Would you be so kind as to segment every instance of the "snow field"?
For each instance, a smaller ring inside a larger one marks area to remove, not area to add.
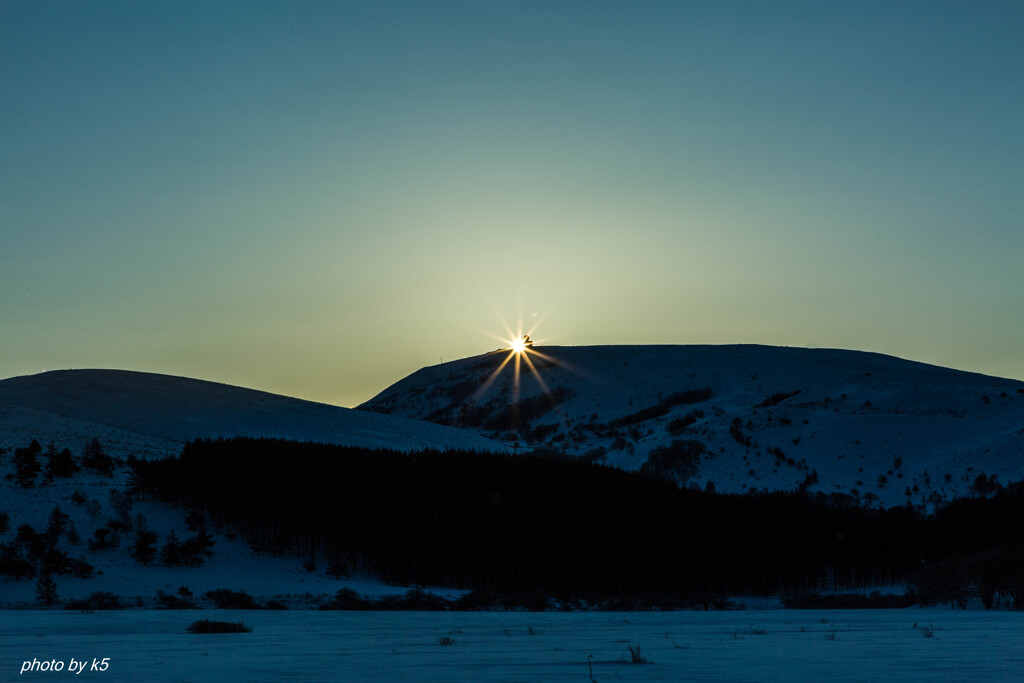
[[[589,681],[588,655],[596,681],[1012,681],[1024,672],[1024,614],[915,608],[906,610],[595,613],[460,612],[178,611],[136,610],[87,614],[41,610],[0,612],[0,680],[54,680],[69,677],[68,671],[18,673],[25,661],[110,658],[108,672],[85,671],[80,675],[119,681],[324,681]],[[253,628],[252,633],[196,635],[185,632],[189,624],[200,618],[243,623]],[[649,663],[631,663],[628,647],[639,645]],[[446,637],[455,641],[447,646],[438,642]]]

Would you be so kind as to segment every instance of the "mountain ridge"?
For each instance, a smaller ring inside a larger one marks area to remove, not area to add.
[[[358,408],[419,418],[469,429],[525,449],[552,449],[627,469],[675,470],[677,482],[735,492],[766,488],[774,490],[804,487],[826,492],[841,492],[890,505],[921,504],[969,492],[979,474],[1005,481],[1024,478],[1024,382],[938,366],[872,352],[743,344],[739,345],[538,346],[528,353],[541,379],[523,361],[517,390],[510,360],[493,380],[489,379],[509,355],[501,350],[421,369],[389,387]]]
[[[25,431],[22,421],[30,414],[42,429],[59,429],[73,422],[90,427],[137,435],[145,440],[180,445],[189,439],[240,436],[262,436],[404,450],[423,448],[477,448],[483,450],[505,450],[497,443],[438,425],[401,418],[391,418],[325,404],[199,379],[125,370],[84,369],[80,370],[58,370],[0,380],[0,407],[4,407],[12,419],[3,431]]]

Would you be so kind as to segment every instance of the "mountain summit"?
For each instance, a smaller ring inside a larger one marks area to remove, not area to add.
[[[508,443],[518,450],[549,449],[626,469],[639,469],[689,485],[734,492],[804,488],[814,491],[846,494],[866,502],[925,504],[1024,476],[1024,386],[1022,382],[944,368],[873,353],[844,350],[741,345],[643,346],[536,347],[519,361],[519,381],[505,350],[421,369],[380,393],[359,408],[459,427]]]

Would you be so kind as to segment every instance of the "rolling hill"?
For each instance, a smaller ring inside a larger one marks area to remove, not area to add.
[[[303,595],[332,593],[345,586],[366,594],[393,593],[397,590],[364,572],[348,577],[327,576],[324,563],[314,573],[303,566],[303,558],[258,555],[235,534],[215,534],[215,553],[200,566],[144,566],[131,557],[133,531],[120,531],[121,544],[94,552],[91,545],[116,515],[112,500],[129,485],[129,467],[119,466],[108,476],[82,469],[69,478],[34,476],[24,486],[15,478],[17,453],[35,440],[44,446],[70,450],[77,457],[87,442],[97,437],[106,453],[116,458],[137,457],[150,460],[179,454],[186,441],[202,437],[274,437],[373,448],[412,450],[420,448],[506,450],[502,445],[472,433],[425,422],[352,410],[216,383],[171,376],[115,370],[68,370],[0,380],[0,555],[22,557],[15,534],[24,524],[43,531],[55,510],[63,511],[75,530],[76,540],[66,539],[60,542],[63,550],[95,567],[92,577],[58,575],[59,600],[81,599],[102,590],[152,604],[157,590],[172,593],[186,585],[197,593],[227,587],[267,596],[286,594],[294,596],[293,605],[305,605]],[[141,514],[163,545],[173,532],[183,539],[189,534],[183,511],[156,501],[139,499],[131,508],[129,519]],[[0,606],[34,604],[36,580],[6,575],[0,561]],[[89,514],[86,500],[100,512]]]
[[[949,369],[868,352],[745,345],[695,346],[642,346],[536,347],[520,364],[519,382],[506,350],[423,368],[388,388],[358,408],[468,429],[479,435],[503,440],[517,450],[551,449],[630,470],[644,469],[689,485],[730,491],[805,489],[846,494],[865,503],[926,505],[970,492],[973,487],[1024,478],[1024,382]]]
[[[379,415],[207,381],[149,373],[114,370],[64,370],[0,380],[0,447],[24,446],[32,438],[77,450],[85,440],[98,436],[112,456],[133,453],[140,457],[178,453],[185,441],[196,438],[244,436],[285,438],[366,447],[384,447],[402,450],[426,448],[473,448],[483,450],[505,450],[501,445],[472,433],[407,418]]]

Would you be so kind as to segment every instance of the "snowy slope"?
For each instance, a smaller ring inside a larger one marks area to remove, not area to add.
[[[113,517],[110,493],[126,489],[128,468],[117,467],[110,478],[82,470],[69,479],[45,480],[41,473],[28,488],[16,482],[13,449],[27,447],[33,440],[80,455],[85,442],[97,437],[106,453],[114,457],[161,457],[179,453],[184,442],[197,437],[237,436],[278,437],[367,447],[505,450],[503,445],[469,432],[426,422],[363,412],[204,381],[144,373],[104,370],[56,371],[0,381],[0,512],[9,515],[9,531],[0,533],[0,543],[11,543],[22,524],[43,532],[54,507],[69,515],[80,541],[61,540],[60,549],[95,566],[98,575],[90,578],[57,577],[59,599],[83,598],[97,591],[107,591],[151,605],[157,590],[171,593],[186,585],[197,595],[216,588],[248,591],[263,599],[283,594],[294,605],[302,605],[305,596],[322,598],[345,586],[366,594],[402,592],[366,575],[340,579],[327,576],[323,557],[312,573],[302,566],[307,558],[255,556],[241,538],[230,539],[216,532],[214,555],[200,567],[143,566],[131,558],[131,532],[114,548],[91,553],[87,541]],[[154,501],[139,501],[130,515],[142,514],[162,546],[171,531],[184,540],[189,534],[184,522],[185,512]],[[0,606],[33,604],[36,581],[0,576]],[[100,505],[99,516],[87,514],[86,500]]]
[[[112,370],[66,370],[0,380],[0,447],[23,446],[34,437],[42,443],[52,440],[77,452],[85,440],[97,436],[114,456],[123,444],[138,445],[138,456],[178,451],[185,440],[203,437],[236,436],[275,437],[366,447],[384,447],[406,450],[422,448],[474,448],[484,450],[502,450],[503,446],[473,434],[410,419],[388,417],[206,381],[157,374]]]
[[[509,353],[501,351],[421,369],[362,405],[362,409],[458,425],[526,449],[545,446],[628,469],[639,469],[654,450],[678,441],[698,441],[706,449],[689,484],[737,492],[758,489],[792,489],[806,482],[812,491],[842,492],[868,502],[921,504],[967,492],[979,473],[997,477],[1002,482],[1024,478],[1024,383],[938,367],[866,352],[745,345],[717,346],[639,346],[539,347],[529,354],[536,373],[522,360],[518,388],[512,361],[487,385]],[[509,409],[518,391],[520,421]],[[699,400],[704,389],[710,389],[710,398]]]
[[[114,593],[131,605],[154,606],[158,590],[173,594],[184,585],[199,598],[207,591],[223,588],[248,592],[261,601],[277,598],[293,607],[308,607],[318,600],[323,601],[343,587],[371,596],[399,593],[403,591],[363,572],[341,578],[328,575],[322,556],[314,568],[303,567],[308,557],[254,553],[243,539],[211,528],[214,541],[213,554],[199,566],[162,566],[156,560],[145,566],[132,558],[133,531],[122,532],[116,547],[94,551],[87,546],[97,530],[115,517],[110,492],[126,490],[129,474],[127,467],[116,468],[111,477],[80,470],[70,478],[56,478],[49,482],[40,475],[31,487],[21,487],[14,479],[14,463],[10,453],[0,453],[0,512],[9,515],[9,530],[0,533],[0,544],[13,543],[18,529],[26,524],[42,534],[55,507],[67,516],[78,537],[75,542],[63,535],[57,546],[71,557],[85,559],[97,572],[89,579],[60,574],[56,579],[59,602],[85,598],[98,591]],[[180,540],[190,536],[185,511],[157,501],[137,499],[131,506],[129,517],[143,516],[147,528],[157,533],[157,548],[163,546],[172,531]],[[35,578],[16,580],[0,573],[0,608],[36,606]],[[92,516],[85,501],[98,503],[98,514]],[[110,441],[105,449],[113,453],[115,446],[126,447],[123,443]],[[441,595],[458,595],[460,591],[434,590]],[[59,445],[59,434],[52,435]]]

